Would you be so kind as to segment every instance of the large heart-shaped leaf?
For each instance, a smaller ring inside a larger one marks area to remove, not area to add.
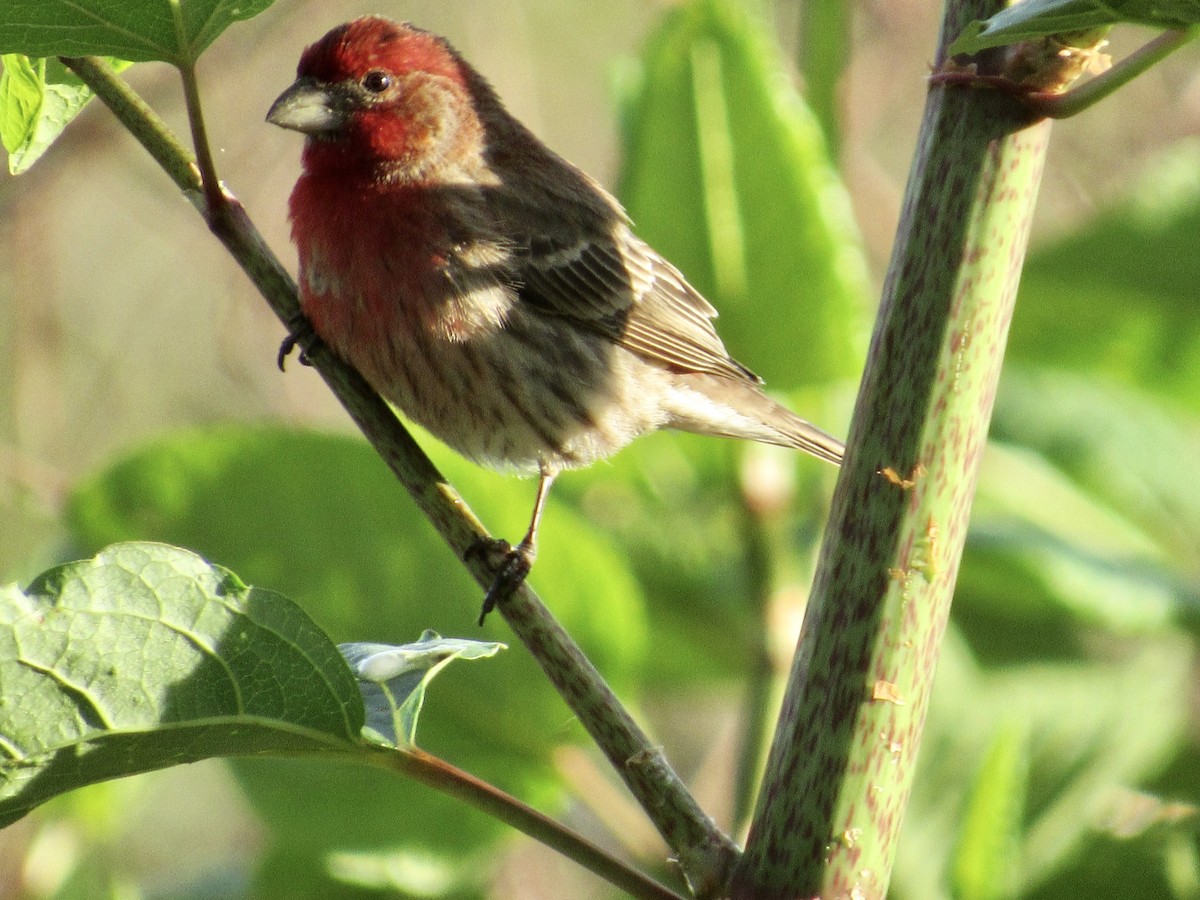
[[[11,822],[50,797],[93,782],[215,756],[299,753],[348,747],[359,740],[364,714],[354,678],[331,642],[299,608],[280,595],[246,586],[233,574],[185,550],[161,544],[133,543],[112,546],[90,560],[61,566],[42,575],[25,590],[11,585],[0,592],[0,823]]]

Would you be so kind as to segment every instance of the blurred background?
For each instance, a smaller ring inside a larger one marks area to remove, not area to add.
[[[919,778],[944,790],[917,787],[895,883],[895,896],[1198,896],[1195,636],[1200,596],[1200,174],[1200,52],[1190,47],[1075,119],[1055,125],[990,453]],[[281,375],[274,361],[284,330],[186,201],[100,104],[94,102],[28,175],[0,178],[0,579],[21,581],[119,538],[174,540],[302,603],[338,639],[413,640],[424,625],[470,637],[474,591],[354,433],[318,377],[295,362]],[[221,36],[199,65],[205,110],[221,176],[293,271],[285,202],[299,170],[300,138],[263,122],[268,105],[291,82],[299,52],[336,23],[380,12],[446,35],[546,143],[620,194],[643,231],[717,302],[729,349],[830,431],[844,433],[913,153],[941,7],[930,0],[858,2],[825,48],[839,77],[819,120],[793,109],[788,151],[834,185],[819,203],[844,256],[820,271],[841,293],[816,313],[785,296],[778,309],[719,295],[720,273],[689,261],[688,215],[675,185],[655,187],[675,152],[652,109],[631,100],[654,62],[643,53],[674,4],[655,1],[283,1]],[[786,672],[833,476],[814,462],[663,434],[605,466],[561,480],[534,581],[631,698],[719,822],[735,827],[752,780],[738,765],[773,710],[774,679],[752,677],[760,660]],[[383,812],[365,812],[378,788],[356,772],[324,773],[212,762],[100,786],[61,799],[0,833],[0,897],[436,896],[604,897],[606,888],[554,855],[402,785]],[[510,675],[448,673],[430,690],[430,749],[494,779],[635,858],[655,859],[662,848],[583,744],[569,714],[526,667]],[[982,784],[1019,784],[1028,802],[1009,812],[1012,853],[1002,892],[970,894],[950,873]],[[764,40],[762,62],[805,93],[807,3],[744,3]],[[519,533],[534,486],[474,470],[430,449],[497,533]],[[166,65],[139,64],[126,77],[179,134],[187,133],[176,72]],[[416,600],[448,584],[463,594],[433,614]],[[1118,58],[1146,40],[1148,32],[1119,29],[1109,50]],[[786,327],[788,311],[816,322],[804,335]],[[405,809],[425,843],[389,820]],[[321,796],[355,797],[354,814]],[[537,712],[514,728],[526,702]]]

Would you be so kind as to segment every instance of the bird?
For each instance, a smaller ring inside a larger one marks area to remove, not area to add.
[[[539,477],[529,528],[517,546],[499,541],[502,554],[479,621],[527,577],[536,558],[538,529],[548,493],[557,474],[610,456],[643,434],[665,428],[799,449],[837,466],[845,449],[840,441],[765,395],[762,379],[730,356],[713,325],[718,312],[671,263],[636,235],[622,206],[597,181],[555,153],[505,108],[495,89],[443,37],[406,23],[369,15],[338,26],[302,51],[295,81],[271,104],[266,121],[305,135],[301,173],[288,202],[291,234],[298,252],[301,307],[307,327],[407,417],[462,455],[484,467]],[[294,333],[283,343],[282,357],[298,340]]]

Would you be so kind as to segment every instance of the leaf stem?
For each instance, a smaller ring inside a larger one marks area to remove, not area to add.
[[[1017,97],[1036,115],[1051,119],[1063,119],[1079,114],[1110,95],[1195,38],[1200,34],[1200,25],[1187,29],[1166,31],[1116,63],[1110,69],[1074,88],[1064,91],[1055,91],[1035,89],[1005,73],[983,74],[959,68],[935,71],[929,80],[933,84],[991,88]]]
[[[598,744],[673,851],[697,896],[712,896],[721,889],[736,859],[738,849],[701,809],[660,751],[637,725],[586,657],[526,583],[498,608]],[[317,341],[303,347],[310,362],[425,515],[483,588],[491,585],[494,575],[480,555],[469,551],[491,536],[455,489],[443,477],[388,406],[355,370]],[[105,102],[184,192],[194,195],[206,184],[216,186],[215,172],[206,183],[200,175],[201,168],[162,122],[104,62],[91,57],[62,60]],[[295,282],[278,261],[236,198],[217,186],[221,199],[214,208],[211,201],[203,207],[208,223],[287,328],[303,321]],[[192,127],[203,147],[204,132]]]
[[[417,748],[388,748],[370,752],[366,758],[371,765],[397,771],[442,793],[460,800],[500,820],[568,857],[633,897],[643,900],[682,900],[681,896],[643,873],[616,859],[569,828],[489,784],[450,764]]]
[[[60,61],[75,73],[110,110],[184,193],[193,200],[201,189],[201,177],[196,161],[191,153],[149,106],[128,85],[105,60],[97,57],[60,57]]]
[[[1200,33],[1200,25],[1187,29],[1164,32],[1115,64],[1107,71],[1089,80],[1078,87],[1059,94],[1030,94],[1026,103],[1037,113],[1051,119],[1062,119],[1078,114],[1108,96],[1193,39]]]
[[[175,63],[181,75],[184,98],[206,205],[206,218],[215,230],[214,221],[225,213],[226,202],[217,176],[213,158],[207,137],[195,68],[196,57],[190,45],[185,25],[181,0],[171,0],[170,5],[178,46],[187,50]]]
[[[207,135],[200,99],[194,63],[179,66],[189,123],[191,129],[196,162],[201,179],[203,195],[206,202],[206,218],[212,228],[215,219],[223,215],[228,204],[217,174]]]

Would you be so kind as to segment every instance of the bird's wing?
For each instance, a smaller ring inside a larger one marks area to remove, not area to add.
[[[563,316],[601,333],[636,354],[679,371],[714,374],[757,383],[762,380],[730,357],[711,323],[718,313],[686,280],[678,270],[625,228],[619,227],[614,238],[570,242],[544,237],[532,240],[522,255],[518,275],[520,299],[548,315]]]

